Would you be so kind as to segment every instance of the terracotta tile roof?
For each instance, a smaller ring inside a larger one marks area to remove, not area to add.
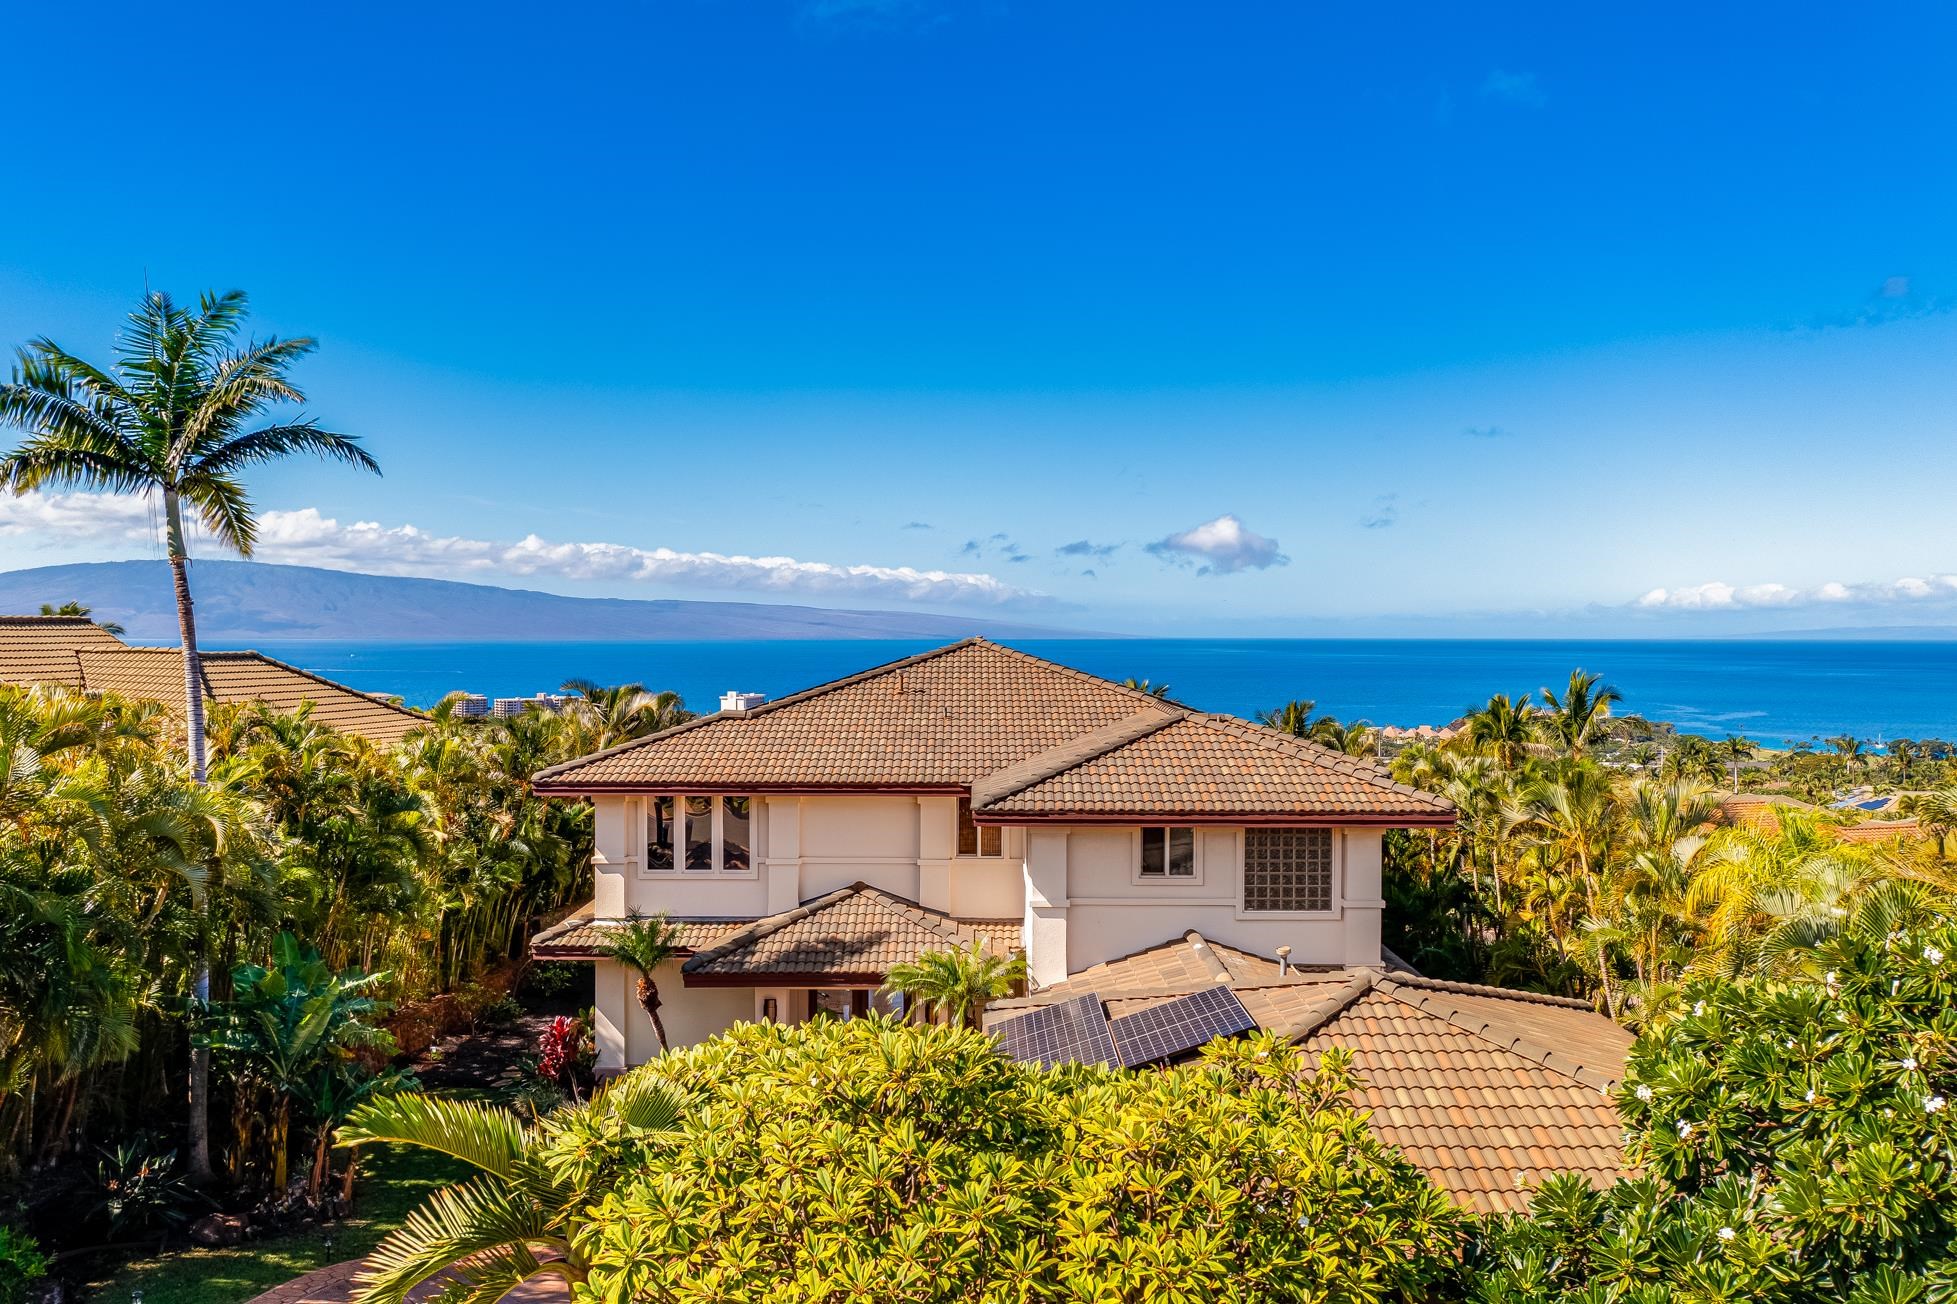
[[[0,682],[58,684],[79,689],[83,685],[76,653],[81,648],[119,648],[124,646],[113,634],[84,617],[0,616]]]
[[[1838,840],[1850,843],[1876,843],[1898,838],[1911,839],[1922,835],[1922,828],[1914,818],[1866,819],[1856,823],[1833,823],[1844,816],[1843,812],[1823,809],[1790,797],[1767,794],[1735,794],[1721,797],[1714,822],[1721,825],[1742,826],[1772,837],[1780,832],[1779,811],[1793,811],[1817,817],[1829,827]]]
[[[96,624],[81,618],[0,616],[0,683],[53,683],[88,692],[112,692],[128,697],[181,705],[183,690],[181,653],[175,648],[130,647]],[[378,743],[392,743],[426,721],[421,715],[252,651],[206,651],[201,654],[207,697],[219,703],[261,701],[282,712],[294,712],[303,702],[313,702],[313,719]]]
[[[1006,766],[1157,705],[1148,695],[978,638],[847,677],[740,712],[720,712],[662,733],[542,771],[536,778],[540,790],[572,793],[618,787],[735,787],[748,789],[922,787],[954,792]]]
[[[1622,1073],[1632,1036],[1580,1001],[1366,969],[1293,969],[1280,976],[1273,961],[1215,943],[1193,933],[1082,972],[1022,999],[994,1002],[986,1014],[988,1028],[1035,1007],[1096,992],[1110,1017],[1120,1017],[1218,982],[1219,971],[1236,970],[1228,983],[1258,1025],[1318,1052],[1337,1046],[1350,1049],[1363,1084],[1359,1098],[1377,1135],[1400,1150],[1457,1199],[1481,1212],[1524,1208],[1531,1188],[1552,1172],[1577,1172],[1601,1187],[1622,1174],[1622,1126],[1610,1093]]]
[[[849,677],[742,712],[725,712],[538,773],[537,790],[568,795],[610,790],[767,791],[878,789],[973,792],[974,815],[997,823],[1068,817],[1341,818],[1404,822],[1451,822],[1453,808],[1437,797],[1398,785],[1379,766],[1224,716],[1199,714],[1131,689],[978,638]]]
[[[1880,842],[1898,838],[1909,839],[1921,836],[1923,831],[1917,820],[1913,818],[1884,820],[1866,820],[1859,823],[1843,826],[1836,831],[1840,841],[1856,843]]]
[[[913,961],[925,952],[969,945],[982,935],[993,953],[1008,954],[1020,944],[1020,920],[960,920],[860,882],[815,898],[794,909],[753,922],[721,938],[686,962],[683,970],[687,986],[754,985],[756,979],[790,982],[799,979],[860,985],[881,982],[892,966]]]
[[[1394,782],[1380,765],[1227,716],[1190,713],[1042,775],[1033,761],[1020,768],[1034,775],[1025,783],[996,776],[974,790],[975,815],[1015,819],[1089,817],[1177,818],[1335,817],[1452,823],[1454,808],[1442,798]]]
[[[596,918],[588,903],[577,912],[532,937],[530,943],[532,955],[539,959],[595,959],[608,934],[626,923],[622,918]],[[682,953],[691,954],[716,943],[755,922],[753,918],[713,917],[686,917],[671,920],[678,928],[678,943]]]

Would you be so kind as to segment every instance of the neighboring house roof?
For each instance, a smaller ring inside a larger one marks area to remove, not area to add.
[[[588,960],[601,958],[601,949],[610,934],[625,924],[626,919],[596,918],[591,903],[587,904],[569,917],[535,935],[531,940],[531,955],[540,960]],[[671,919],[676,928],[678,952],[684,956],[713,945],[735,932],[755,922],[752,917],[691,917]]]
[[[1742,826],[1772,837],[1780,832],[1779,811],[1792,811],[1820,818],[1840,841],[1852,843],[1872,843],[1922,836],[1923,829],[1914,818],[1868,819],[1855,823],[1834,823],[1843,813],[1840,808],[1824,809],[1790,797],[1771,794],[1735,794],[1721,796],[1714,822],[1723,825]]]
[[[1110,1019],[1125,1016],[1209,986],[1228,985],[1259,1026],[1311,1049],[1349,1048],[1363,1085],[1356,1095],[1378,1137],[1398,1149],[1454,1197],[1483,1212],[1524,1208],[1534,1186],[1551,1173],[1576,1172],[1601,1187],[1622,1173],[1622,1123],[1609,1093],[1622,1074],[1631,1035],[1580,1001],[1366,969],[1292,969],[1280,976],[1275,961],[1219,945],[1192,931],[1175,940],[1084,971],[1026,998],[992,1003],[985,1020],[990,1029],[1029,1009],[1092,993],[1100,997]]]
[[[1867,843],[1887,841],[1893,839],[1909,839],[1921,836],[1923,831],[1917,820],[1912,817],[1886,820],[1867,820],[1854,824],[1842,826],[1835,831],[1840,840],[1853,843]]]
[[[697,952],[682,968],[686,986],[828,985],[856,986],[879,985],[894,966],[914,961],[925,952],[967,946],[984,936],[991,951],[1007,954],[1018,944],[1020,920],[963,920],[932,910],[861,881],[810,900],[794,909],[755,921]]]
[[[1452,822],[1453,808],[1442,799],[1399,785],[1378,765],[1225,716],[1207,715],[982,639],[972,639],[741,711],[723,712],[544,771],[535,777],[537,791],[572,796],[610,791],[687,792],[971,791],[975,820],[996,823],[1103,819],[1326,820],[1404,824]]]
[[[0,617],[0,682],[54,684],[89,692],[104,692],[180,705],[183,694],[183,662],[179,649],[130,647],[86,619],[42,617]],[[260,701],[281,712],[295,712],[303,702],[313,703],[312,719],[381,744],[392,743],[427,721],[424,716],[252,651],[204,651],[200,656],[207,698],[219,704]]]

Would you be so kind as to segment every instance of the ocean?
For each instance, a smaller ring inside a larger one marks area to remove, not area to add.
[[[1029,652],[1112,679],[1132,677],[1169,685],[1173,698],[1195,707],[1247,716],[1294,698],[1314,699],[1320,711],[1379,724],[1445,724],[1495,692],[1518,694],[1563,685],[1573,667],[1600,674],[1627,698],[1622,708],[1715,737],[1737,732],[1771,748],[1846,733],[1875,742],[1895,737],[1957,739],[1957,642],[1084,639],[1014,641]],[[572,677],[678,691],[695,710],[710,711],[728,689],[778,696],[927,649],[927,641],[846,640],[667,643],[259,643],[259,651],[361,689],[399,695],[412,705],[428,706],[456,689],[507,697],[551,691]]]

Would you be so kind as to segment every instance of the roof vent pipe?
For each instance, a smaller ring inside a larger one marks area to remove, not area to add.
[[[1279,976],[1286,976],[1290,971],[1289,959],[1292,949],[1289,945],[1280,945],[1276,950],[1278,965]]]

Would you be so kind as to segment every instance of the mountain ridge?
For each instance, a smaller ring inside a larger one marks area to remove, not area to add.
[[[1001,637],[1107,637],[984,617],[740,602],[582,597],[450,580],[389,576],[269,563],[211,559],[191,563],[200,643],[238,646],[257,640],[272,642],[365,640],[375,642],[693,641]],[[160,559],[62,564],[0,572],[0,613],[32,614],[44,603],[80,602],[98,619],[121,624],[132,643],[176,643],[178,632],[167,564]]]

